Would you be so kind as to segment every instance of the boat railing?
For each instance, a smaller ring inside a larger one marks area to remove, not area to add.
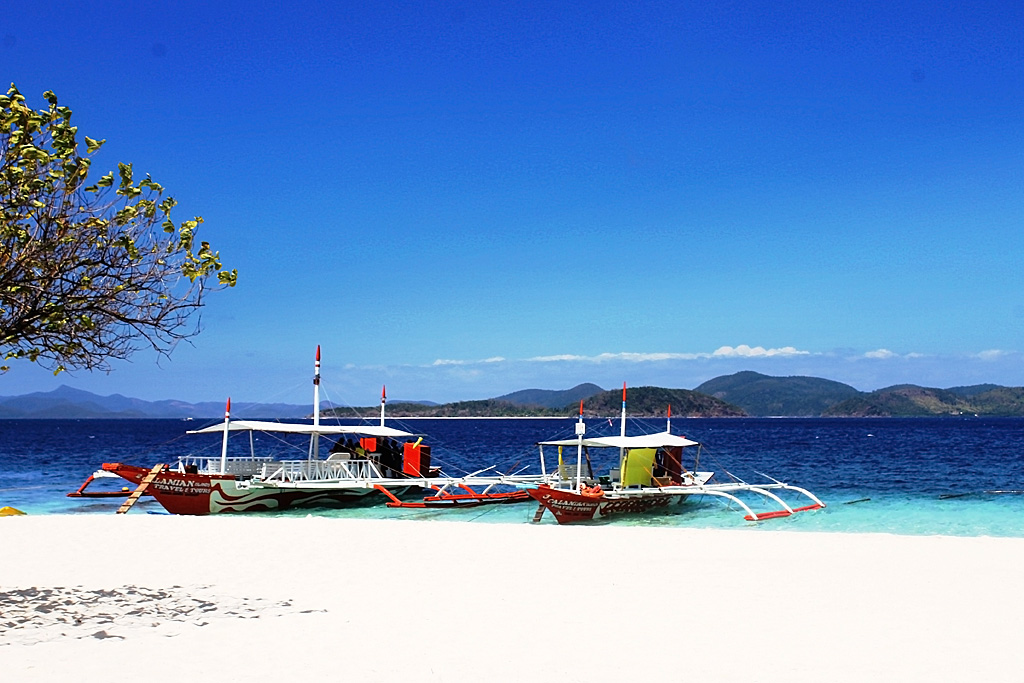
[[[265,464],[260,477],[266,481],[296,482],[303,481],[317,481],[315,482],[343,480],[382,479],[382,475],[372,462],[367,460],[288,460]]]
[[[225,459],[224,464],[224,473],[241,476],[253,476],[262,472],[266,465],[275,463],[274,458],[264,457],[257,458],[232,456]],[[220,457],[200,456],[184,456],[179,459],[176,469],[180,472],[188,471],[189,467],[194,467],[197,473],[209,475],[221,473],[221,461]]]

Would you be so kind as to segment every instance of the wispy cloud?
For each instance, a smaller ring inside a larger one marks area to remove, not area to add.
[[[993,361],[1001,359],[1011,355],[1011,353],[1003,350],[995,349],[982,351],[976,354],[976,357],[982,360],[989,361]]]
[[[747,345],[740,345],[736,347],[723,346],[718,349],[711,355],[717,358],[741,358],[776,357],[811,355],[811,352],[799,350],[794,347],[790,346],[778,348],[767,349],[761,346],[751,347]]]
[[[723,346],[712,352],[633,352],[603,353],[591,356],[568,354],[532,357],[524,360],[528,362],[578,362],[601,363],[618,361],[633,362],[656,362],[676,360],[692,360],[722,358],[761,358],[811,355],[810,351],[801,351],[792,346],[767,349],[761,346],[752,347],[747,345]]]
[[[578,362],[601,363],[617,361],[642,362],[673,360],[691,360],[703,357],[709,357],[709,354],[682,353],[652,353],[621,352],[617,353],[604,353],[591,356],[568,354],[535,357],[527,358],[525,362]]]
[[[885,348],[881,348],[873,351],[867,351],[858,358],[863,358],[877,360],[904,359],[920,359],[933,357],[931,355],[919,352],[897,353]]]
[[[505,357],[496,356],[480,360],[468,360],[446,359],[436,359],[431,365],[435,366],[458,365],[471,365],[485,363],[497,363],[506,361]]]

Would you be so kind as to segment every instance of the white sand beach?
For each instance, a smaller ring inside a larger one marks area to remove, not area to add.
[[[98,516],[26,516],[0,519],[0,679],[7,681],[255,681],[308,680],[387,681],[605,681],[917,681],[1020,681],[1019,639],[1024,630],[1024,594],[1019,585],[1024,539],[801,533],[742,528],[734,531],[600,526],[572,527],[305,518]]]

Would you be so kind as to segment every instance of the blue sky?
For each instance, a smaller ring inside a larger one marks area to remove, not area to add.
[[[107,374],[52,375],[22,362],[0,378],[0,396],[49,389],[63,383],[98,393],[192,400],[305,400],[315,345],[323,345],[325,377],[343,402],[371,405],[385,382],[392,397],[443,401],[489,397],[528,387],[560,389],[582,382],[691,388],[712,377],[741,370],[828,377],[868,390],[903,382],[942,387],[988,382],[1024,386],[1024,53],[1024,10],[1018,3],[780,3],[776,2],[396,3],[181,2],[164,4],[97,1],[8,7],[0,31],[0,74],[39,107],[48,88],[72,109],[81,134],[108,140],[92,166],[102,172],[126,160],[161,183],[179,200],[177,219],[203,215],[202,234],[240,274],[238,288],[209,296],[201,335],[161,363],[144,351]]]

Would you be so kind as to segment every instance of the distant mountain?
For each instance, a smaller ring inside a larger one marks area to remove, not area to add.
[[[409,403],[388,403],[388,414],[394,417],[552,417],[562,416],[569,417],[578,414],[579,395],[592,394],[584,399],[584,415],[606,417],[618,415],[621,408],[621,390],[605,391],[597,387],[600,393],[590,394],[595,385],[584,384],[565,391],[527,390],[492,399],[456,402],[439,405],[428,405]],[[666,389],[654,387],[629,388],[628,414],[632,417],[664,417],[670,404],[674,416],[743,416],[744,411],[715,398],[684,389]],[[365,414],[373,408],[356,408],[347,410]],[[557,401],[567,399],[569,400],[558,406]],[[522,403],[510,401],[509,396],[516,399]],[[539,405],[542,401],[550,405]],[[345,416],[340,409],[338,415]]]
[[[949,391],[964,397],[970,397],[997,389],[1004,388],[999,385],[991,384],[981,384],[977,385],[954,387],[947,389]]]
[[[632,417],[665,417],[670,404],[673,416],[708,417],[727,417],[742,416],[746,414],[741,408],[700,392],[681,389],[668,389],[656,387],[639,387],[627,389],[627,414]],[[610,416],[620,414],[622,399],[621,390],[611,390],[595,395],[584,401],[584,415]]]
[[[96,418],[210,418],[223,417],[225,403],[211,402],[191,403],[174,400],[148,401],[123,396],[119,394],[102,396],[63,385],[54,390],[10,397],[0,397],[0,418],[66,418],[73,419]],[[232,413],[238,416],[253,417],[301,417],[311,413],[311,407],[282,403],[266,404],[239,402],[232,405]]]
[[[897,385],[857,396],[830,407],[824,414],[831,416],[887,416],[900,417],[966,415],[991,416],[1024,416],[1024,388],[1001,387],[996,385],[981,391],[962,391],[973,387],[953,389],[926,388],[914,385]]]
[[[463,401],[440,404],[434,404],[403,402],[389,403],[387,407],[387,415],[395,418],[408,417],[539,417],[568,415],[569,411],[530,405],[521,405],[498,399],[486,399],[482,400]],[[373,408],[351,408],[337,411],[339,417],[353,414],[367,414]]]
[[[901,384],[865,394],[836,381],[810,377],[773,377],[747,371],[708,380],[694,390],[641,387],[628,389],[628,415],[639,417],[662,417],[671,403],[673,415],[684,416],[928,416],[969,415],[990,416],[1024,416],[1024,387],[1009,387],[987,384],[940,389]],[[595,384],[582,384],[567,390],[529,389],[486,400],[453,402],[440,405],[425,401],[389,401],[386,414],[395,417],[466,417],[573,416],[582,397],[587,416],[615,416],[621,409],[621,390],[603,391]],[[0,398],[0,418],[222,418],[224,406],[222,402],[146,401],[119,395],[101,396],[64,385],[52,391]],[[311,411],[309,405],[244,403],[232,404],[234,417],[291,418],[307,417]],[[378,413],[380,405],[363,408],[340,408],[333,411],[325,402],[322,414],[343,417]]]
[[[750,371],[743,371],[731,375],[717,377],[698,386],[695,391],[712,396],[739,407],[752,416],[819,416],[832,406],[861,394],[854,387],[835,381],[805,376],[773,377]]]
[[[600,386],[590,383],[585,383],[566,390],[526,389],[497,397],[492,400],[503,401],[522,406],[536,406],[550,408],[563,408],[568,405],[593,396],[604,391]]]

